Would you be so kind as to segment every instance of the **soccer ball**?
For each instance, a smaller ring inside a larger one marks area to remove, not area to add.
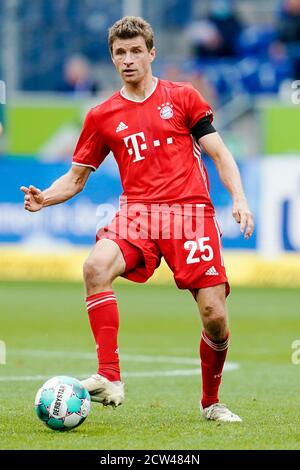
[[[88,392],[80,383],[77,379],[66,376],[57,376],[47,380],[38,391],[35,398],[35,408],[38,418],[51,429],[61,431],[73,429],[83,423],[90,411],[90,396]]]

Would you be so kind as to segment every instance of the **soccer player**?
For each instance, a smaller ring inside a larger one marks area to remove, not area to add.
[[[222,258],[220,233],[209,193],[208,179],[201,157],[200,147],[213,159],[222,181],[231,194],[233,201],[233,215],[246,239],[252,235],[254,224],[244,193],[238,169],[233,157],[212,125],[213,112],[201,95],[189,83],[177,83],[161,80],[153,76],[151,66],[156,54],[151,26],[143,18],[127,16],[116,22],[109,30],[109,46],[112,60],[123,82],[123,88],[108,99],[88,112],[75,150],[71,169],[43,192],[33,186],[20,187],[25,194],[24,209],[34,212],[48,206],[64,202],[82,190],[91,172],[96,170],[111,150],[118,164],[124,191],[120,200],[120,210],[110,225],[98,231],[96,244],[84,265],[87,310],[97,349],[99,367],[97,373],[82,382],[89,391],[93,401],[116,407],[124,402],[124,385],[121,381],[117,338],[119,326],[119,316],[116,296],[112,287],[113,281],[120,275],[136,282],[144,282],[151,276],[163,257],[173,272],[177,288],[190,290],[197,302],[203,325],[200,344],[200,353],[202,373],[202,395],[200,409],[205,419],[228,422],[242,420],[219,401],[218,393],[229,342],[229,333],[226,304],[229,287]],[[178,236],[178,227],[188,221],[199,228],[191,234]],[[159,218],[155,235],[151,217],[157,221],[157,212]],[[165,208],[161,211],[157,209],[161,204]],[[168,218],[161,216],[167,211]]]

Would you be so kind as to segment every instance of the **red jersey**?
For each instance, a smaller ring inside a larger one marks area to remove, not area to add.
[[[187,83],[178,83],[157,79],[156,86],[150,95],[142,101],[134,101],[124,96],[122,90],[117,92],[106,101],[90,110],[86,117],[82,131],[73,156],[73,164],[91,166],[95,171],[111,150],[118,165],[124,191],[122,196],[126,197],[128,202],[155,203],[204,203],[208,209],[213,209],[210,197],[207,174],[201,158],[200,148],[191,135],[191,129],[202,117],[209,116],[213,119],[212,110],[197,90]]]

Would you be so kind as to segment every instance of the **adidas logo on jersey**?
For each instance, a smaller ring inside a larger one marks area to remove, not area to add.
[[[206,271],[205,275],[213,276],[214,275],[219,275],[219,274],[213,265],[212,267],[211,267]]]
[[[125,123],[121,121],[117,127],[116,129],[116,133],[117,133],[124,130],[128,128],[128,127]]]

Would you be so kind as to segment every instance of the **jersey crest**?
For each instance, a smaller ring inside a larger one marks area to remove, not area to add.
[[[158,109],[160,112],[160,117],[163,119],[170,119],[172,118],[174,114],[173,109],[173,105],[169,103],[163,103],[162,105],[158,107]]]

